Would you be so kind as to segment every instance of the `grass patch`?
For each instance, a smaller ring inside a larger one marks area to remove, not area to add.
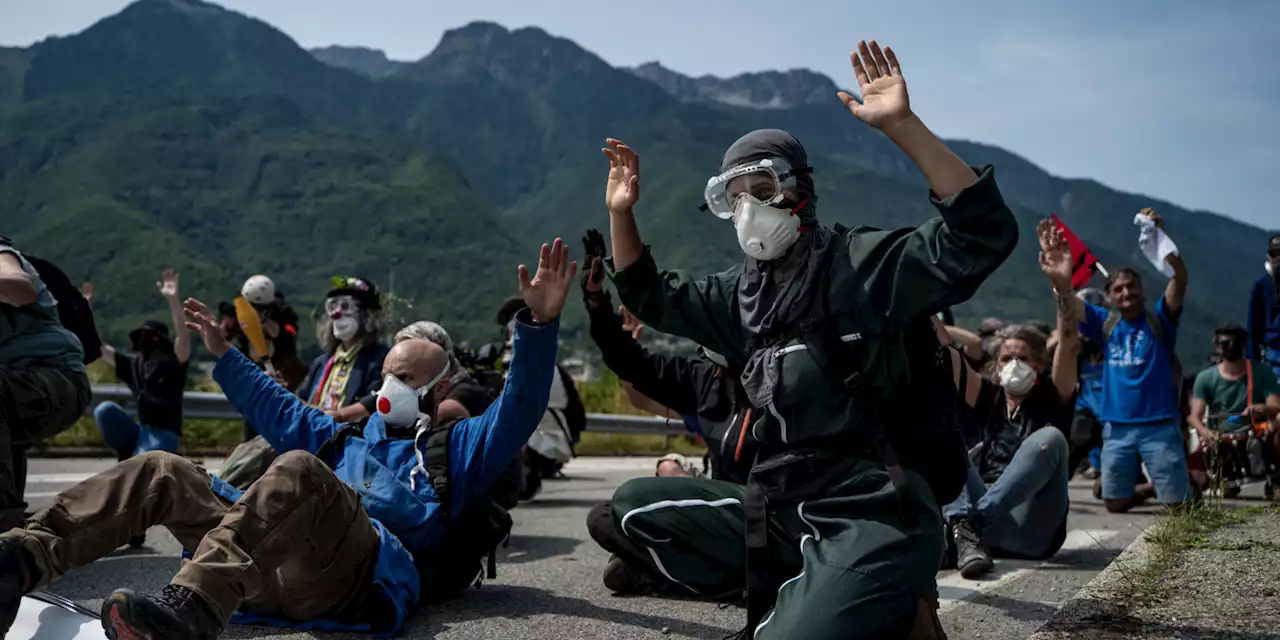
[[[694,440],[684,437],[666,437],[659,435],[637,434],[616,434],[583,432],[579,443],[575,449],[579,456],[613,456],[646,455],[660,456],[669,453],[676,453],[700,458],[706,451],[706,447]]]

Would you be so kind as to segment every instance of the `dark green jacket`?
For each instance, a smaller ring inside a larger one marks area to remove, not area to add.
[[[996,185],[993,167],[974,169],[980,176],[974,184],[945,200],[931,199],[941,215],[915,228],[887,231],[858,226],[835,238],[837,249],[828,277],[827,305],[858,369],[862,372],[859,398],[831,383],[798,339],[775,346],[782,351],[782,371],[772,404],[753,432],[763,444],[792,445],[813,438],[850,432],[881,413],[878,402],[866,402],[867,398],[885,398],[906,385],[908,372],[900,333],[905,324],[967,301],[1010,254],[1017,242],[1018,228]],[[639,261],[621,271],[608,270],[622,302],[640,319],[659,331],[684,337],[726,356],[732,369],[740,369],[748,354],[749,333],[742,328],[736,295],[740,266],[695,281],[682,271],[659,271],[647,246]],[[901,419],[912,419],[911,406],[901,406]],[[896,416],[888,414],[881,419],[889,429]]]

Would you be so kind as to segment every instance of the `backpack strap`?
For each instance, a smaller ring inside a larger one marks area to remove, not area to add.
[[[316,452],[316,457],[323,461],[332,471],[337,466],[337,462],[341,459],[347,438],[354,436],[359,436],[363,434],[364,426],[367,420],[356,423],[348,423],[341,426]]]
[[[1104,320],[1102,327],[1103,341],[1104,343],[1109,342],[1112,335],[1121,319],[1121,315],[1117,312],[1113,310],[1107,316]]]
[[[432,429],[427,435],[423,455],[426,470],[433,488],[448,519],[452,517],[451,504],[451,481],[449,471],[449,444],[452,428],[459,422],[455,420],[441,425]]]

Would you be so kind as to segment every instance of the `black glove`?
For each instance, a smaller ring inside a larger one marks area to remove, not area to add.
[[[609,297],[603,286],[605,274],[603,261],[606,255],[606,248],[603,236],[597,229],[589,229],[583,239],[584,247],[584,260],[585,268],[582,277],[581,284],[585,301],[589,308],[595,308],[601,301],[607,301]]]

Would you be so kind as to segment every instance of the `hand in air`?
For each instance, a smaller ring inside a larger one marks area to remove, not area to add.
[[[186,318],[186,327],[199,333],[206,348],[211,354],[218,358],[224,355],[231,348],[218,323],[205,304],[193,298],[188,298],[184,305],[183,312]]]
[[[160,294],[167,299],[176,299],[179,292],[179,276],[178,272],[172,269],[167,269],[163,272],[161,280],[157,282],[157,288]]]
[[[603,261],[606,255],[605,241],[602,235],[597,229],[589,229],[583,239],[584,249],[584,271],[581,282],[585,300],[590,308],[594,308],[603,297],[603,283],[605,275]]]
[[[623,330],[630,333],[633,339],[639,340],[643,333],[644,325],[641,321],[624,306],[619,306],[619,313],[622,318],[622,326]]]
[[[86,302],[92,308],[95,289],[92,282],[86,281],[80,286],[80,291]]]
[[[1037,233],[1040,245],[1039,263],[1043,272],[1060,294],[1069,294],[1072,290],[1073,261],[1070,246],[1062,232],[1052,220],[1042,220],[1037,226]]]
[[[608,146],[601,151],[610,159],[610,169],[605,193],[606,206],[611,214],[622,214],[630,212],[640,197],[639,170],[639,159],[636,152],[620,140],[610,138],[605,141]]]
[[[1150,219],[1154,222],[1156,227],[1163,230],[1163,219],[1161,215],[1152,208],[1148,207],[1142,209],[1139,214]]]
[[[843,91],[838,92],[838,96],[852,115],[872,126],[884,131],[912,117],[906,83],[895,53],[887,46],[883,51],[873,39],[869,44],[865,41],[859,41],[858,46],[859,51],[849,54],[862,97],[861,103],[850,94]]]
[[[518,267],[518,273],[521,296],[530,310],[536,322],[545,324],[554,320],[563,309],[569,288],[577,272],[577,262],[569,260],[569,249],[558,237],[552,246],[542,244],[537,271],[530,280],[529,269],[523,264]]]

